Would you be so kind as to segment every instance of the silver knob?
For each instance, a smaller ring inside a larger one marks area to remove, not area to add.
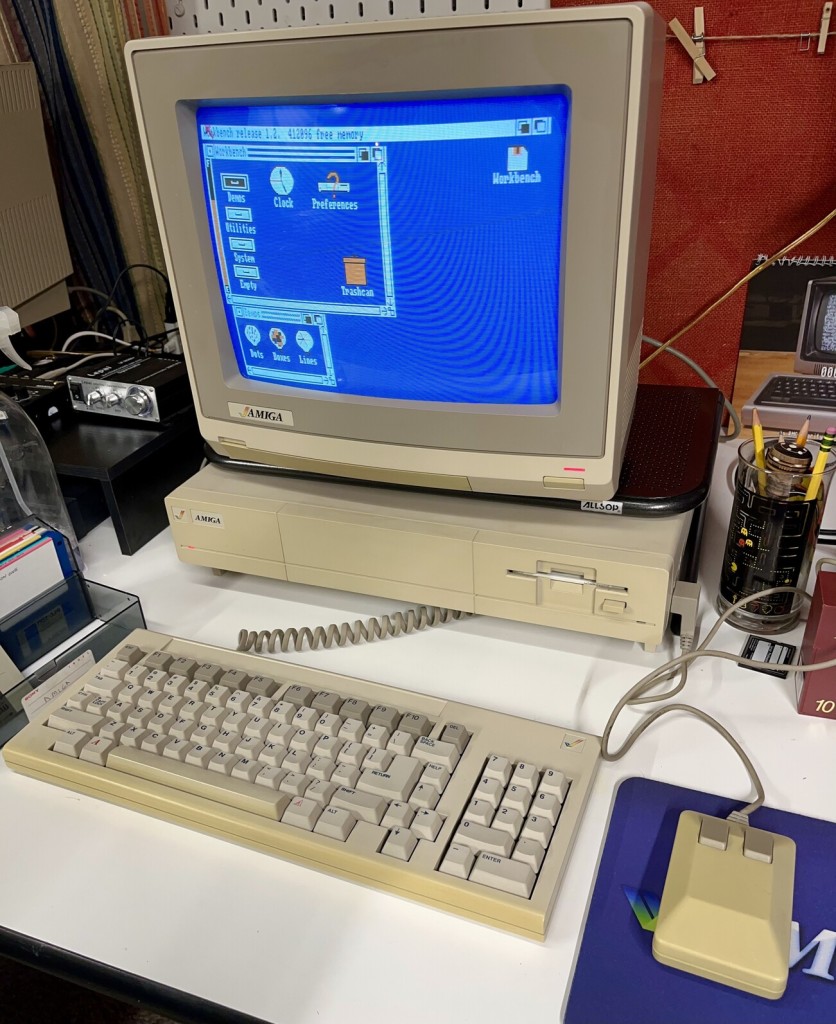
[[[107,408],[113,408],[121,403],[121,398],[116,392],[112,392],[105,394],[104,403]]]
[[[147,393],[139,389],[132,389],[127,395],[124,400],[124,407],[131,415],[138,416],[147,415],[151,410],[151,402]]]
[[[87,394],[86,399],[87,406],[92,406],[102,402],[104,396],[102,392],[98,390],[93,390]]]

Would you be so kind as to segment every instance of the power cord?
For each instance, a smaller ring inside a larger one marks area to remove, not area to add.
[[[302,651],[307,643],[308,650],[327,649],[335,645],[339,647],[404,635],[470,617],[473,613],[434,606],[421,606],[407,610],[405,614],[399,611],[391,615],[368,619],[316,627],[312,631],[309,627],[267,630],[258,632],[240,629],[237,651],[254,650],[260,654],[265,646],[270,653],[274,653],[277,645],[282,653]]]
[[[679,350],[672,347],[669,343],[663,347],[663,343],[646,335],[641,336],[643,341],[678,358],[696,373],[708,386],[720,391],[723,396],[723,402],[733,427],[731,432],[720,435],[720,442],[729,442],[739,437],[742,429],[742,424],[733,406],[729,400],[705,370],[691,358]]]

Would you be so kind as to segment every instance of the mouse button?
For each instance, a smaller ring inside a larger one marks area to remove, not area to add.
[[[727,823],[719,819],[711,817],[703,817],[700,824],[699,843],[723,851],[727,850],[729,833],[729,827]]]
[[[774,846],[773,837],[768,833],[760,830],[748,828],[744,830],[743,849],[744,856],[766,863],[772,863]]]

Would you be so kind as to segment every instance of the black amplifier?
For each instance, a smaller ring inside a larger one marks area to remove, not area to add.
[[[187,372],[183,360],[155,356],[141,357],[127,355],[109,358],[66,377],[71,402],[74,409],[131,421],[159,423],[191,403]]]
[[[53,417],[67,412],[69,407],[66,383],[62,380],[42,379],[22,373],[0,374],[0,390],[10,398],[16,401],[37,425],[40,429]]]

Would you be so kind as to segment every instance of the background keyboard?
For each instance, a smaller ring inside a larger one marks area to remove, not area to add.
[[[542,939],[601,752],[597,737],[310,668],[137,630],[120,647],[86,674],[3,748],[5,762],[15,770],[353,880],[533,938]]]
[[[743,407],[743,424],[750,427],[752,421],[752,410],[757,408],[763,427],[770,429],[786,431],[798,430],[808,415],[811,419],[810,429],[813,433],[821,434],[836,421],[836,378],[821,377],[799,374],[773,374],[768,377],[760,389]]]

